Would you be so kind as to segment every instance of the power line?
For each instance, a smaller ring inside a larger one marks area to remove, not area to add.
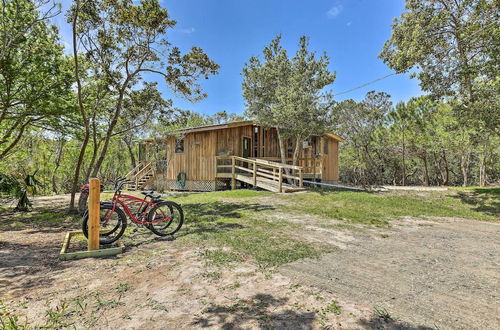
[[[353,91],[367,86],[377,82],[383,80],[387,78],[399,74],[397,73],[392,73],[390,74],[385,76],[374,80],[366,83],[362,85],[337,93],[333,95],[336,96],[348,93]]]

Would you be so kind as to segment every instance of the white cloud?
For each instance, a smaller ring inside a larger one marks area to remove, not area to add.
[[[195,32],[197,30],[193,27],[189,27],[191,28],[181,28],[177,30],[180,32],[186,34],[191,34]]]
[[[347,22],[346,24],[348,27],[352,25],[352,21]]]
[[[339,5],[334,6],[327,11],[327,17],[332,19],[338,16],[342,10],[343,8],[343,6],[339,4]]]

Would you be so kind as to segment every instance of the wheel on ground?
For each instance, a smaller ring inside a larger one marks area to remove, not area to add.
[[[168,201],[160,201],[155,204],[148,214],[148,223],[147,227],[154,233],[157,235],[162,236],[172,235],[178,231],[182,227],[184,219],[183,211],[180,205],[174,202]]]
[[[122,209],[116,206],[113,211],[113,205],[109,203],[101,203],[100,208],[100,233],[99,238],[100,244],[110,244],[114,242],[120,238],[123,234],[126,228],[127,223],[125,214]],[[84,213],[82,225],[82,230],[86,238],[88,238],[88,212]]]

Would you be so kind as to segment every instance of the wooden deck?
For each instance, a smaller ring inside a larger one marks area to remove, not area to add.
[[[216,157],[216,178],[229,178],[232,182],[232,190],[236,189],[236,181],[243,182],[269,191],[278,192],[293,192],[305,190],[303,187],[303,167],[279,163],[266,160],[252,159],[234,156],[224,156],[222,157]],[[286,183],[282,180],[286,177],[296,184]]]
[[[261,177],[257,177],[256,186],[265,190],[275,192],[279,192],[279,186],[276,181],[269,179]],[[242,182],[252,185],[254,184],[253,175],[239,173],[235,175],[235,180]],[[292,185],[286,183],[282,183],[282,192],[286,193],[291,192],[302,191],[306,189],[299,187]],[[219,178],[232,178],[232,173],[220,173],[216,175]]]

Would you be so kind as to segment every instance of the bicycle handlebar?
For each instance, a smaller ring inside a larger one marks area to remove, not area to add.
[[[117,191],[122,190],[120,189],[124,186],[123,185],[129,182],[127,178],[125,177],[120,177],[116,179],[114,186],[114,190]]]

